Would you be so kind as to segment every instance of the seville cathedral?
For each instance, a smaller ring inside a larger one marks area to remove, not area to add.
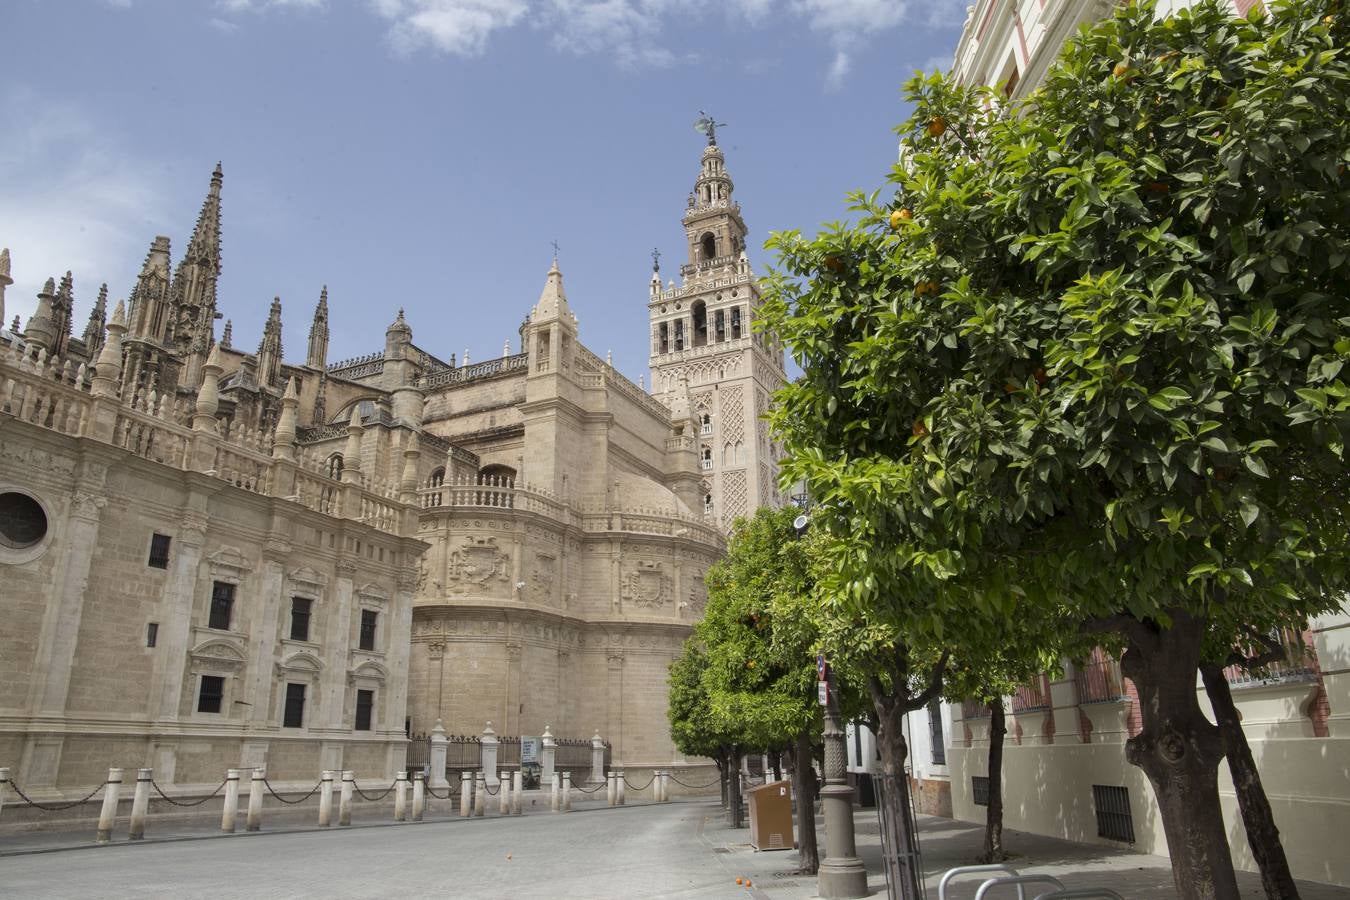
[[[236,346],[220,298],[222,169],[216,166],[196,226],[175,265],[168,237],[155,236],[128,299],[111,309],[105,285],[81,336],[72,333],[73,276],[48,281],[28,322],[0,332],[0,761],[26,789],[54,795],[100,781],[109,766],[153,766],[158,784],[214,785],[227,767],[266,765],[271,780],[310,781],[321,767],[389,776],[404,767],[409,735],[431,730],[439,719],[450,733],[497,732],[609,740],[614,762],[631,770],[684,764],[670,741],[666,716],[666,670],[705,605],[704,572],[723,550],[732,519],[778,499],[776,453],[761,416],[784,375],[782,347],[751,330],[761,301],[722,152],[711,133],[683,219],[690,253],[678,286],[654,268],[649,287],[652,394],[584,346],[556,258],[520,330],[520,352],[469,365],[418,344],[402,310],[390,310],[384,346],[354,360],[328,362],[329,327],[367,328],[372,322],[330,323],[326,289],[318,295],[304,360],[283,360],[281,301],[275,299],[255,353]],[[11,261],[0,254],[0,324]]]

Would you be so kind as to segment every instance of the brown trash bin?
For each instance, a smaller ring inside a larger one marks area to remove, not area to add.
[[[794,838],[791,787],[790,781],[783,780],[768,783],[748,790],[751,840],[752,847],[757,851],[772,850],[790,850],[796,847]]]

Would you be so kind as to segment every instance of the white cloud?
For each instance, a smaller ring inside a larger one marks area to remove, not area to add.
[[[165,221],[162,190],[145,173],[147,167],[134,165],[103,126],[98,126],[82,107],[41,100],[29,91],[11,90],[3,98],[6,109],[23,127],[12,129],[0,148],[0,197],[0,245],[11,248],[13,285],[5,292],[7,320],[19,313],[25,322],[36,304],[35,295],[49,276],[59,279],[68,268],[74,274],[76,294],[74,332],[79,333],[101,282],[109,282],[111,298],[125,297],[131,286],[156,225],[146,223]]]
[[[216,17],[212,17],[208,22],[209,26],[223,33],[229,34],[238,30],[240,26],[235,22],[230,21]]]
[[[494,33],[527,24],[548,32],[556,50],[581,55],[605,55],[622,68],[659,68],[697,61],[697,53],[673,46],[667,34],[672,25],[719,19],[718,25],[757,25],[776,20],[796,20],[824,36],[833,55],[825,75],[827,89],[839,89],[850,71],[852,58],[871,37],[907,24],[939,28],[960,23],[967,0],[641,0],[366,0],[367,8],[387,23],[386,39],[397,54],[406,56],[423,50],[469,57],[484,54]],[[328,0],[215,0],[226,13],[258,12],[274,8],[324,8]]]
[[[392,47],[400,54],[409,54],[423,47],[456,55],[475,56],[482,53],[492,32],[515,25],[525,16],[528,6],[525,0],[374,0],[372,6],[376,13],[390,22],[388,38]]]
[[[267,9],[276,8],[319,9],[326,7],[327,0],[217,0],[217,6],[228,13],[237,13],[261,11]]]
[[[827,72],[826,79],[826,89],[833,91],[841,88],[851,66],[851,61],[847,50],[838,49]]]

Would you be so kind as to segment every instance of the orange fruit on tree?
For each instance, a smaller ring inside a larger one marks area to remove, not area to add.
[[[929,136],[936,138],[944,134],[947,129],[947,124],[944,118],[940,116],[935,116],[929,123],[926,130]]]
[[[1131,67],[1125,62],[1117,63],[1113,70],[1113,75],[1117,77],[1121,77],[1128,73]]]
[[[913,216],[908,207],[892,212],[889,218],[890,226],[893,230],[897,230],[901,227],[902,223],[912,220]]]

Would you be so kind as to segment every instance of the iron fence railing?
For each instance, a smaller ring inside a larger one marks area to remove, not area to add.
[[[1074,679],[1079,704],[1084,704],[1119,701],[1127,696],[1124,687],[1124,678],[1121,671],[1119,660],[1102,648],[1094,648],[1087,660],[1075,666]]]
[[[477,735],[446,735],[446,768],[448,772],[474,771],[481,767],[482,753],[482,740]],[[557,771],[590,772],[592,760],[592,742],[588,739],[574,739],[560,738],[555,740],[554,766]],[[409,771],[422,769],[429,764],[431,756],[431,736],[425,732],[411,735],[407,749],[406,766]],[[521,764],[521,737],[512,735],[498,736],[497,763],[498,768],[518,768]],[[605,742],[604,766],[606,770],[610,768],[612,749],[609,743]]]
[[[969,699],[962,702],[963,719],[973,719],[988,718],[992,716],[992,712],[987,704],[977,700]]]
[[[1012,697],[1012,708],[1014,713],[1048,709],[1052,706],[1048,678],[1045,673],[1040,673],[1031,679],[1028,683],[1018,686]]]
[[[1252,670],[1237,666],[1231,666],[1225,669],[1225,677],[1234,688],[1316,680],[1317,674],[1315,651],[1310,643],[1308,633],[1300,629],[1278,629],[1271,636],[1283,647],[1284,659]],[[1265,651],[1264,647],[1244,648],[1249,655],[1257,655]]]

